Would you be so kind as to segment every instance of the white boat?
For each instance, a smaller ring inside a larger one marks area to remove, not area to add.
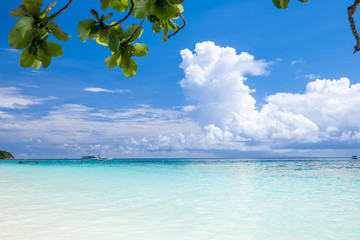
[[[101,161],[105,161],[110,160],[113,158],[100,157],[102,156],[98,155],[98,159]]]
[[[111,160],[110,158],[102,157],[99,155],[97,157],[89,155],[87,156],[83,156],[81,159],[81,161],[102,161]]]

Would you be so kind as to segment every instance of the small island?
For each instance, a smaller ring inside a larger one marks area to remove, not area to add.
[[[10,153],[6,151],[0,150],[0,159],[15,159],[15,157]]]

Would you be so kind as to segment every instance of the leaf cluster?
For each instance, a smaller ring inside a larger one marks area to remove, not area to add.
[[[69,40],[71,36],[64,33],[55,23],[49,21],[54,17],[51,15],[49,16],[51,9],[55,6],[56,2],[52,2],[41,11],[43,3],[42,0],[23,0],[23,4],[18,4],[19,8],[14,10],[10,11],[10,15],[17,18],[22,18],[15,23],[15,27],[9,31],[9,42],[10,46],[16,49],[24,49],[20,55],[20,66],[25,67],[31,67],[38,69],[42,66],[46,68],[50,65],[52,57],[60,57],[63,53],[63,48],[58,44],[51,41],[47,41],[47,39],[51,34],[59,40],[65,41]]]
[[[183,8],[181,4],[185,0],[100,0],[102,10],[108,9],[109,7],[116,11],[121,12],[129,11],[128,15],[123,19],[117,22],[113,22],[109,24],[104,23],[109,20],[113,15],[112,13],[100,17],[98,12],[92,9],[91,13],[95,19],[86,19],[80,22],[78,26],[79,38],[82,42],[86,42],[87,39],[96,40],[97,43],[108,47],[112,55],[105,59],[105,63],[108,68],[113,68],[117,66],[121,68],[124,75],[130,77],[135,75],[137,71],[137,64],[133,57],[140,57],[145,56],[148,52],[148,47],[143,43],[133,43],[140,38],[144,30],[142,24],[146,18],[153,24],[153,32],[156,33],[163,31],[163,43],[168,39],[167,35],[169,30],[176,31],[180,27],[171,19],[178,19],[179,13],[183,12]],[[144,19],[140,24],[132,24],[124,30],[121,23],[127,19],[130,14],[137,19]]]
[[[166,42],[168,38],[175,34],[185,26],[186,22],[181,13],[185,10],[181,4],[186,0],[100,0],[101,10],[107,10],[109,7],[117,12],[127,13],[121,20],[113,22],[110,24],[106,23],[112,18],[113,13],[110,13],[105,16],[92,9],[90,12],[95,19],[87,19],[80,21],[77,28],[79,33],[79,40],[85,43],[87,39],[94,40],[101,45],[107,46],[111,54],[104,62],[108,68],[120,67],[124,75],[130,77],[135,75],[137,71],[137,64],[133,57],[140,57],[145,56],[148,52],[148,47],[143,43],[133,43],[141,37],[144,30],[142,26],[145,20],[152,24],[152,29],[154,33],[163,32],[163,42]],[[11,16],[21,19],[15,23],[15,27],[9,32],[9,45],[16,49],[23,49],[20,55],[20,65],[23,67],[33,67],[38,70],[41,66],[45,68],[50,65],[52,57],[58,57],[63,54],[63,50],[60,45],[46,39],[51,35],[60,40],[64,41],[69,40],[70,36],[64,33],[53,20],[64,10],[68,8],[72,2],[72,0],[61,10],[55,14],[49,15],[56,2],[51,3],[42,10],[43,0],[23,0],[23,4],[18,4],[19,8],[9,12]],[[143,19],[140,24],[133,23],[124,30],[122,24],[132,16],[136,19]],[[184,23],[183,27],[179,27],[175,22],[181,16]],[[167,35],[171,31],[175,33]]]

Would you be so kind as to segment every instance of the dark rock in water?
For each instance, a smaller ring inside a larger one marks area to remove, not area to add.
[[[10,153],[9,152],[0,150],[0,159],[15,159],[15,157]]]

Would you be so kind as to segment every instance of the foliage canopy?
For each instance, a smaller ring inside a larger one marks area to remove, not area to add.
[[[174,35],[186,25],[186,21],[182,15],[184,9],[181,4],[186,0],[100,0],[101,8],[103,10],[110,8],[115,11],[124,13],[127,12],[121,20],[109,23],[114,13],[110,13],[105,16],[100,14],[94,10],[89,10],[94,19],[86,19],[79,22],[77,29],[79,33],[79,40],[85,43],[88,39],[95,40],[98,44],[107,46],[111,54],[104,62],[108,68],[120,67],[124,75],[130,77],[135,75],[137,71],[137,62],[132,58],[145,56],[148,52],[148,47],[143,43],[133,43],[141,37],[144,30],[142,26],[145,20],[152,24],[152,29],[154,33],[158,33],[163,32],[163,42],[166,42],[170,37]],[[58,57],[62,56],[63,52],[61,45],[48,39],[51,35],[61,41],[65,41],[69,40],[71,36],[64,33],[58,25],[52,21],[70,6],[74,0],[70,0],[67,5],[57,12],[50,16],[51,9],[56,5],[56,1],[43,8],[43,0],[23,0],[23,4],[18,4],[19,8],[9,12],[11,16],[21,19],[15,23],[15,27],[9,32],[9,45],[15,49],[22,49],[20,56],[20,66],[25,67],[32,67],[38,70],[41,66],[46,69],[51,63],[52,57]],[[134,23],[124,30],[122,23],[129,19],[131,15],[137,19],[142,19],[140,24]],[[181,28],[175,21],[180,17],[183,22]],[[173,33],[169,35],[172,30]]]
[[[94,19],[86,19],[79,22],[77,29],[79,33],[79,40],[85,43],[88,39],[94,40],[101,45],[107,46],[112,54],[103,61],[107,68],[113,68],[117,66],[121,68],[124,75],[130,77],[135,75],[137,71],[137,64],[133,57],[140,57],[145,56],[148,52],[148,47],[143,43],[135,43],[141,36],[144,30],[142,25],[146,19],[152,26],[153,33],[163,33],[163,42],[165,42],[188,24],[182,14],[184,10],[182,3],[186,0],[100,0],[101,10],[106,10],[110,8],[115,11],[125,14],[122,19],[112,22],[110,20],[114,13],[110,13],[105,16],[92,9],[90,11]],[[63,52],[61,45],[52,41],[47,41],[50,35],[61,41],[65,41],[69,40],[71,36],[64,33],[58,25],[53,22],[55,18],[67,9],[72,4],[74,0],[70,0],[64,7],[57,12],[50,15],[51,10],[57,3],[53,2],[43,8],[43,0],[23,0],[23,4],[18,4],[18,9],[10,11],[10,15],[21,19],[15,23],[15,27],[9,32],[9,45],[15,49],[22,49],[20,56],[20,67],[47,68],[51,63],[52,57],[58,57],[62,56]],[[360,50],[360,38],[357,32],[353,18],[359,4],[360,0],[355,0],[354,4],[348,8],[349,20],[353,34],[357,42],[354,53]],[[274,5],[278,8],[283,9],[287,8],[290,0],[272,0]],[[140,24],[134,23],[124,30],[122,23],[131,17],[142,20]],[[182,26],[179,26],[176,22],[180,17],[182,21]],[[309,0],[297,0],[301,2],[306,2]]]
[[[0,159],[14,159],[14,156],[10,153],[6,151],[0,150]]]

